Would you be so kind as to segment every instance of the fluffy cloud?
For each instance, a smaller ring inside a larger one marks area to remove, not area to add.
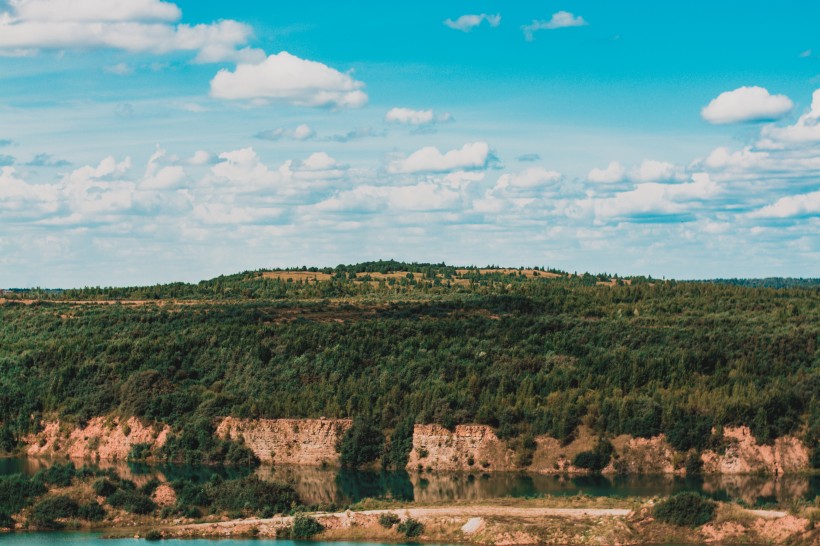
[[[492,27],[499,27],[501,20],[501,15],[499,14],[492,15],[481,13],[483,14],[473,14],[463,15],[455,20],[449,19],[445,20],[443,24],[450,28],[466,32],[470,31],[485,21]]]
[[[239,64],[233,72],[227,69],[220,70],[211,82],[211,97],[229,100],[246,100],[266,102],[273,100],[283,101],[294,105],[316,107],[358,108],[366,104],[368,97],[362,90],[365,84],[356,80],[349,74],[340,72],[321,63],[302,59],[284,51],[278,54],[268,56],[263,62],[256,64]]]
[[[789,218],[805,216],[820,216],[820,191],[804,194],[800,194],[781,198],[771,205],[762,208],[749,214],[751,218]]]
[[[540,167],[534,167],[517,174],[505,174],[498,178],[497,187],[501,188],[537,189],[554,184],[562,179],[562,174],[556,171],[547,170]]]
[[[0,53],[8,55],[30,54],[44,49],[75,49],[104,48],[163,54],[180,51],[197,52],[196,61],[203,62],[241,61],[248,62],[260,61],[265,56],[261,51],[245,47],[253,31],[248,25],[230,20],[198,25],[176,24],[183,14],[175,4],[156,0],[10,0],[5,11],[0,12]]]
[[[808,112],[799,117],[796,123],[792,125],[783,127],[770,126],[763,129],[762,133],[764,146],[779,147],[792,144],[799,144],[816,143],[820,142],[820,89],[814,91],[812,103]]]
[[[630,171],[629,176],[630,180],[638,182],[668,182],[685,180],[686,176],[681,168],[671,163],[653,160],[645,160],[636,168]]]
[[[786,95],[771,95],[767,89],[757,86],[743,87],[722,93],[701,110],[702,118],[712,124],[725,124],[749,122],[771,121],[779,119],[786,115],[794,107],[792,102]]]
[[[541,30],[553,30],[561,28],[586,26],[589,23],[580,16],[576,16],[568,11],[558,11],[552,15],[551,20],[533,20],[532,24],[521,26],[527,41],[533,41],[535,32]]]
[[[415,110],[407,108],[394,107],[386,113],[384,120],[389,123],[393,123],[416,126],[430,125],[434,123],[444,123],[452,121],[452,116],[448,113],[435,115],[432,109],[426,110]]]
[[[464,145],[461,149],[453,150],[443,153],[434,147],[425,147],[418,150],[406,158],[391,162],[388,167],[388,171],[395,174],[399,173],[444,172],[468,169],[482,169],[487,167],[491,157],[489,145],[485,142],[477,142]]]
[[[588,174],[587,178],[590,182],[599,183],[614,183],[622,181],[624,179],[626,172],[623,166],[619,162],[613,161],[605,169],[593,168]]]
[[[580,207],[592,210],[597,221],[612,220],[639,220],[646,217],[673,216],[685,215],[692,211],[692,202],[709,199],[721,192],[719,187],[707,173],[695,173],[690,182],[679,184],[647,183],[639,184],[632,190],[619,193],[612,197],[604,198],[589,198],[579,203]]]

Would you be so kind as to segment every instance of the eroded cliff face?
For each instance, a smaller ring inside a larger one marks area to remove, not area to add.
[[[566,445],[548,436],[535,437],[535,451],[524,458],[487,425],[458,425],[452,431],[438,425],[416,425],[407,470],[463,471],[467,472],[524,471],[542,474],[574,474],[587,472],[570,464],[578,453],[593,449],[597,441],[595,435],[585,427],[580,427],[574,440]],[[348,419],[242,419],[227,417],[218,424],[216,433],[220,438],[243,441],[264,463],[279,465],[339,465],[339,456],[336,447],[352,423]],[[84,428],[69,428],[56,421],[46,422],[42,432],[26,437],[26,454],[32,457],[65,457],[105,461],[126,460],[133,444],[148,444],[155,448],[163,446],[169,433],[168,427],[149,427],[133,417],[124,423],[113,417],[92,419]],[[792,437],[779,438],[771,445],[759,445],[747,427],[726,428],[723,432],[725,449],[702,452],[703,473],[730,475],[763,473],[777,476],[809,470],[809,450],[799,439]],[[662,435],[648,439],[620,436],[611,440],[615,451],[612,461],[604,470],[604,474],[682,474],[686,454],[675,451]]]
[[[776,439],[773,445],[759,445],[748,427],[740,427],[730,428],[724,428],[723,436],[726,446],[722,453],[717,453],[713,451],[705,451],[702,456],[704,465],[703,469],[705,473],[733,474],[763,473],[779,475],[804,471],[809,469],[809,450],[799,439],[788,436]]]
[[[137,444],[148,444],[155,448],[161,447],[165,444],[170,429],[166,426],[158,427],[146,426],[137,419],[133,417],[124,422],[115,417],[98,417],[90,420],[84,428],[70,428],[57,421],[50,421],[45,423],[42,431],[25,437],[26,455],[33,457],[67,457],[73,459],[106,460],[126,460],[133,446]]]
[[[529,472],[547,474],[570,474],[587,472],[570,464],[577,453],[593,449],[596,440],[592,432],[582,426],[571,443],[563,445],[556,439],[546,436],[535,437],[536,447],[529,465],[522,466],[520,458],[505,441],[499,439],[491,427],[480,425],[459,425],[452,431],[437,425],[417,425],[414,430],[413,447],[407,467],[408,470],[424,469],[458,471],[508,471],[525,470]],[[725,449],[720,453],[705,451],[702,455],[704,474],[746,474],[761,473],[780,475],[802,472],[809,469],[809,450],[799,439],[792,437],[779,438],[770,446],[758,444],[747,427],[724,428]],[[609,465],[602,471],[606,474],[683,474],[686,455],[673,449],[663,435],[647,439],[622,435],[611,440],[615,453]]]
[[[241,439],[256,455],[263,463],[305,465],[339,464],[339,454],[336,450],[336,446],[353,422],[345,419],[240,419],[228,417],[222,420],[215,431],[219,437],[236,441]]]

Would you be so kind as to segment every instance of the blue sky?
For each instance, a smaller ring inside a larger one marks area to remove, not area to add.
[[[64,286],[192,281],[245,269],[299,265],[328,265],[381,258],[473,264],[544,265],[570,270],[690,278],[725,276],[817,276],[820,271],[820,65],[819,5],[802,2],[732,4],[708,2],[305,2],[297,3],[133,0],[0,0],[0,286]]]

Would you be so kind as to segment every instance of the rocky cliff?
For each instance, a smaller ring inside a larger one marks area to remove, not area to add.
[[[215,433],[222,438],[234,440],[242,439],[263,463],[305,465],[339,464],[339,455],[335,448],[344,434],[351,427],[351,421],[343,419],[262,419],[258,420],[240,419],[228,417],[222,420]]]
[[[107,418],[99,417],[91,419],[85,427],[69,427],[57,421],[45,422],[42,431],[25,438],[26,454],[32,457],[66,457],[74,459],[105,460],[126,460],[132,447],[137,444],[148,444],[154,447],[161,447],[166,441],[169,431],[168,426],[146,426],[137,419],[132,417],[126,421],[113,417]]]

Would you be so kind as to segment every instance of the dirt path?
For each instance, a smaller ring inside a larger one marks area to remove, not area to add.
[[[512,517],[524,519],[531,519],[547,517],[568,517],[572,518],[593,517],[627,517],[633,512],[628,509],[566,508],[520,508],[505,506],[466,506],[464,507],[417,508],[401,508],[390,510],[374,510],[351,512],[329,513],[315,513],[310,515],[322,519],[334,517],[340,519],[347,519],[353,515],[368,516],[376,516],[392,512],[400,515],[414,518],[431,517],[456,517],[460,518],[489,517]],[[292,522],[293,516],[281,516],[267,519],[257,518],[252,518],[218,522],[181,525],[175,527],[179,529],[198,529],[219,527],[230,528],[240,525],[251,525],[270,524],[276,526],[286,526]]]

